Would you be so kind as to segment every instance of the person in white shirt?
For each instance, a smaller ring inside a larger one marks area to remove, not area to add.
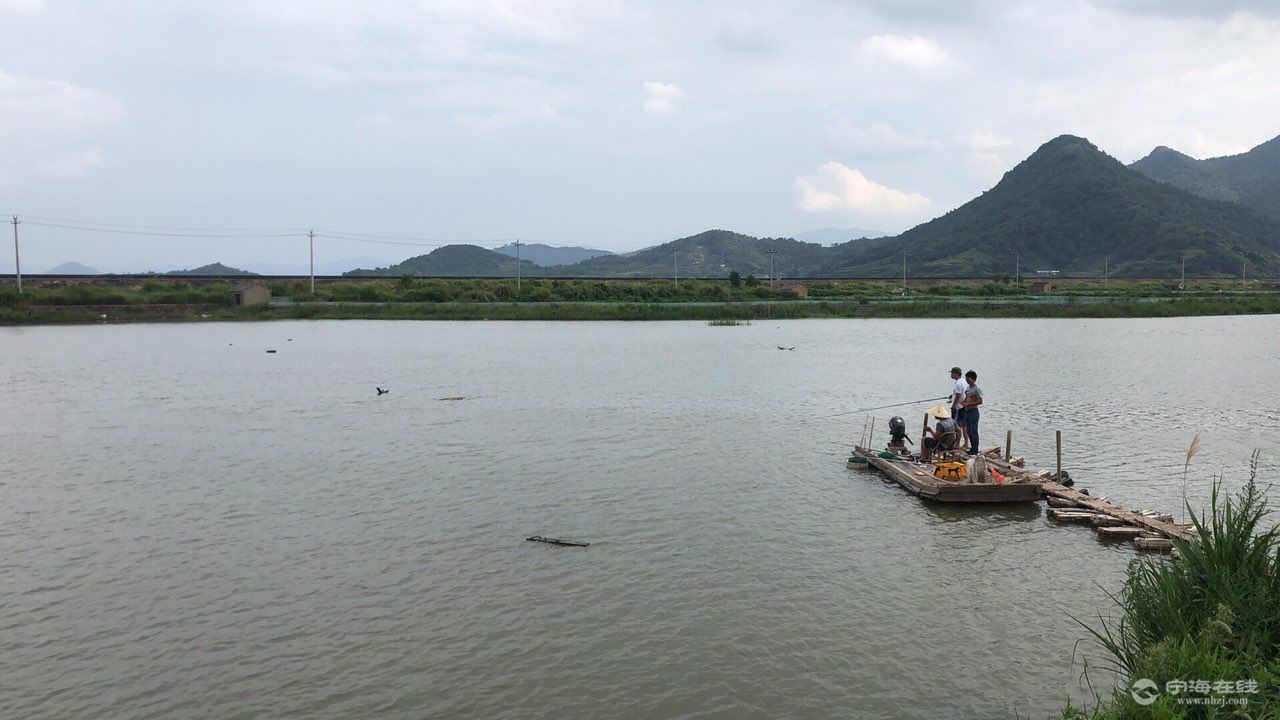
[[[950,407],[951,411],[951,416],[957,424],[959,434],[957,447],[964,447],[967,441],[964,417],[964,398],[968,386],[964,378],[960,367],[953,367],[950,372],[950,376],[953,382],[953,387]]]

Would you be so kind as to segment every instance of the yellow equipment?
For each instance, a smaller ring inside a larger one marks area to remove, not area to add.
[[[947,462],[935,463],[934,477],[946,480],[952,480],[967,479],[967,474],[965,463],[949,461]]]

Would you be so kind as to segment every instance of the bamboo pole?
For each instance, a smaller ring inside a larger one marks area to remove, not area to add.
[[[1011,457],[1011,445],[1012,431],[1010,428],[1006,433],[1006,439],[1004,457],[1007,462]]]
[[[919,451],[923,453],[924,447],[925,431],[928,427],[929,414],[924,412],[924,418],[922,430],[921,439],[919,447]]]

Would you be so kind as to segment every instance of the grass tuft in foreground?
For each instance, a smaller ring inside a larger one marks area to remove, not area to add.
[[[1061,716],[1068,719],[1173,718],[1280,718],[1280,529],[1265,526],[1270,512],[1265,492],[1257,486],[1258,452],[1254,452],[1249,482],[1233,496],[1221,496],[1219,483],[1215,483],[1209,512],[1199,518],[1191,513],[1194,531],[1188,539],[1174,541],[1180,557],[1170,560],[1139,559],[1131,563],[1125,586],[1115,599],[1121,612],[1119,620],[1100,619],[1098,628],[1086,627],[1109,655],[1109,666],[1121,679],[1109,703],[1102,703],[1090,713],[1070,705]],[[1152,701],[1150,689],[1136,698],[1131,691],[1141,679],[1153,680],[1157,694]],[[1219,683],[1218,689],[1203,693],[1180,687],[1179,682]],[[1236,683],[1229,693],[1221,683]],[[1257,692],[1239,691],[1240,684]],[[1205,699],[1222,704],[1197,704]]]

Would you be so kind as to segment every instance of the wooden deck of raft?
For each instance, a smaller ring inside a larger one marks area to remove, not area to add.
[[[1030,484],[1038,490],[1026,497],[1009,498],[1013,501],[1045,499],[1049,505],[1047,514],[1050,519],[1060,522],[1073,522],[1091,525],[1101,537],[1120,540],[1131,540],[1137,550],[1167,552],[1173,551],[1173,539],[1186,536],[1192,526],[1175,524],[1170,516],[1147,511],[1135,512],[1112,505],[1105,497],[1095,497],[1053,481],[1048,471],[1032,472],[1016,464],[1020,460],[1001,456],[999,447],[983,452],[989,464],[1024,487]],[[927,492],[926,483],[921,483],[891,460],[885,460],[859,447],[870,465],[882,471],[908,490],[923,497],[943,500],[936,492]],[[981,488],[1010,486],[968,485],[944,482],[940,484],[955,487],[949,499],[962,502],[990,502],[988,492],[979,492]]]

